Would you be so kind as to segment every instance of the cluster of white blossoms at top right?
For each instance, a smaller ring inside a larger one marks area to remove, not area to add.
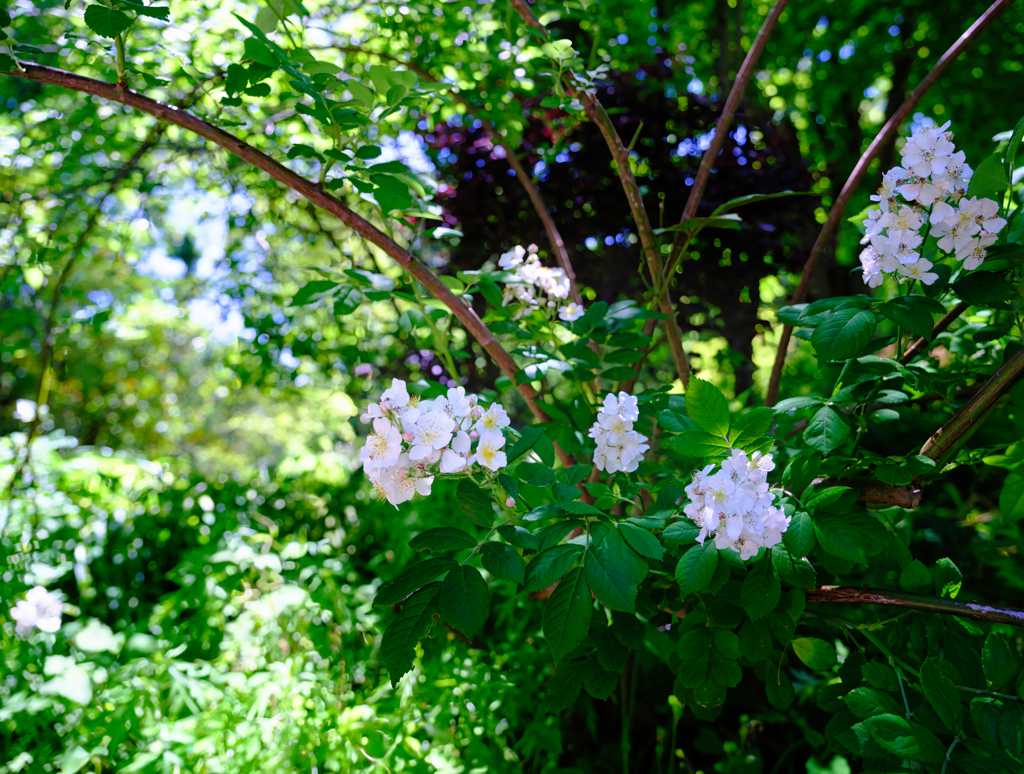
[[[931,270],[934,264],[922,256],[926,224],[931,225],[928,235],[938,238],[938,249],[954,256],[969,270],[979,268],[1006,221],[998,216],[1000,206],[994,200],[965,196],[974,171],[967,165],[964,151],[956,151],[948,123],[942,126],[932,126],[916,131],[901,150],[903,166],[894,168],[885,173],[881,187],[871,198],[880,208],[870,211],[865,222],[866,233],[862,242],[869,245],[860,255],[866,285],[876,287],[883,283],[885,273],[894,275],[899,282],[909,279],[918,279],[929,286],[940,276]]]
[[[558,309],[558,318],[565,322],[572,322],[582,317],[585,312],[583,306],[575,302],[559,304],[559,302],[568,299],[571,288],[570,280],[563,269],[543,266],[540,262],[536,245],[531,245],[527,248],[519,246],[501,256],[499,266],[502,270],[514,272],[519,282],[506,284],[504,292],[503,307],[513,303],[521,304],[522,308],[516,313],[514,320],[527,314],[535,308]],[[541,292],[546,295],[547,300],[540,296]]]
[[[606,395],[596,421],[589,430],[588,435],[596,441],[594,463],[598,470],[614,473],[619,471],[630,472],[636,471],[645,451],[649,449],[647,437],[633,430],[633,423],[639,418],[638,403],[636,398],[623,391],[616,395],[612,393]]]
[[[63,604],[58,596],[41,586],[35,586],[26,593],[25,599],[19,601],[10,611],[11,617],[15,622],[17,634],[28,635],[34,628],[49,633],[54,633],[58,631],[61,625],[61,618],[63,611]]]
[[[733,449],[730,456],[722,462],[717,472],[712,464],[695,473],[691,484],[684,489],[690,500],[684,507],[684,513],[701,528],[697,540],[702,546],[708,535],[713,536],[718,549],[731,548],[744,560],[752,558],[762,546],[769,548],[781,542],[782,535],[788,528],[790,520],[783,510],[774,505],[774,493],[770,491],[767,482],[767,475],[775,466],[771,455],[755,452],[749,458],[745,452]]]

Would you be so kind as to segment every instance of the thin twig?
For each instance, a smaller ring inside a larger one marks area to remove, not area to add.
[[[947,329],[951,323],[959,317],[970,307],[970,303],[961,302],[938,321],[934,326],[930,340],[934,340],[935,336]],[[922,350],[923,350],[927,343],[923,336],[909,346],[900,358],[900,363],[907,363]]]
[[[1012,0],[996,0],[974,24],[946,51],[928,74],[883,127],[861,157],[836,200],[804,266],[800,281],[789,303],[797,304],[803,301],[824,249],[840,222],[842,215],[867,171],[869,166],[884,146],[896,133],[899,127],[930,87],[937,82],[947,67],[1011,4]],[[785,324],[782,332],[765,399],[765,406],[773,406],[777,400],[783,368],[793,328]]]
[[[1004,623],[1024,627],[1024,611],[1011,608],[998,607],[977,603],[956,601],[951,599],[936,598],[893,591],[826,586],[818,588],[805,590],[807,602],[823,602],[895,605],[914,609]]]

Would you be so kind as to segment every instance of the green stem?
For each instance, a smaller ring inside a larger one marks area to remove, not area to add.
[[[126,80],[125,46],[124,45],[124,32],[117,35],[115,39],[116,57],[116,67],[119,84],[124,84]]]
[[[949,763],[951,754],[953,750],[959,741],[959,737],[956,737],[948,748],[943,765],[941,770],[941,774],[945,774],[946,770]]]

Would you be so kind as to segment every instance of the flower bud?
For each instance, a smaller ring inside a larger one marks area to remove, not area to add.
[[[479,434],[476,430],[472,430],[469,435],[471,440],[475,441],[479,438]]]
[[[412,441],[414,436],[412,432],[408,432],[403,433],[402,437],[404,441],[408,442]]]
[[[507,507],[511,508],[515,506],[515,502],[514,498],[510,497],[508,498],[507,498],[505,503]]]

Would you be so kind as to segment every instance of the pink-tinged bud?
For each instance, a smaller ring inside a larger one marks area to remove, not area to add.
[[[477,405],[472,409],[471,414],[474,419],[479,419],[482,415],[482,411]]]
[[[379,404],[382,410],[387,411],[391,409],[390,402],[387,400],[382,400]]]
[[[402,436],[403,440],[407,442],[411,442],[412,441],[414,436],[412,432],[405,432]]]
[[[476,430],[474,430],[469,433],[470,439],[474,441],[478,439],[479,435]]]
[[[510,508],[515,507],[515,502],[514,498],[510,497],[505,501],[506,506]]]

